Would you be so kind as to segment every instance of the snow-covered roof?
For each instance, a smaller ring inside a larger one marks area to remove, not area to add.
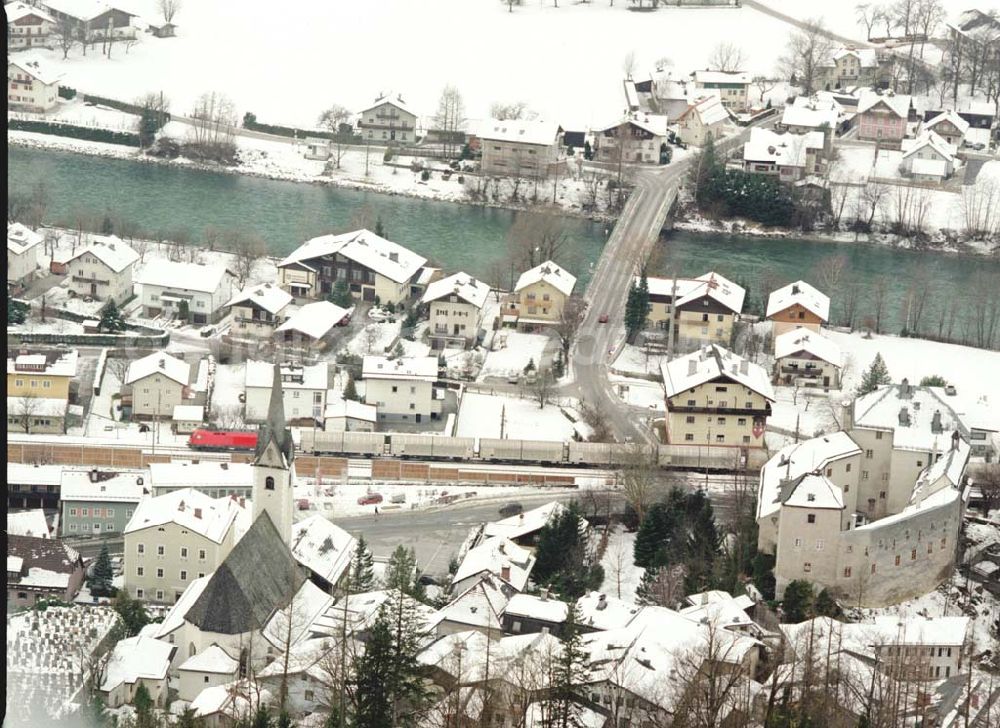
[[[275,609],[264,625],[262,633],[266,640],[279,649],[283,649],[286,643],[298,644],[308,637],[313,623],[334,604],[334,597],[324,591],[310,579],[305,579],[293,596],[285,598],[285,606]]]
[[[552,623],[561,623],[567,620],[569,609],[568,604],[558,599],[527,594],[516,594],[508,603],[505,610],[505,614],[531,618]]]
[[[205,407],[201,405],[175,405],[171,415],[174,422],[204,422],[204,413]]]
[[[76,376],[78,356],[78,351],[74,349],[69,351],[55,350],[47,350],[16,354],[13,358],[8,355],[7,362],[7,374],[23,373],[28,374],[34,373],[49,376],[61,376],[72,377]]]
[[[865,68],[874,68],[878,66],[877,54],[875,49],[867,48],[858,48],[840,47],[831,53],[826,65],[833,66],[835,62],[847,56],[853,56],[858,59],[860,67]]]
[[[330,234],[313,238],[305,242],[279,263],[277,267],[285,267],[317,258],[336,254],[340,254],[365,267],[398,283],[409,281],[421,268],[427,262],[425,258],[396,243],[381,237],[366,229],[341,234]]]
[[[67,399],[55,398],[7,396],[6,400],[8,416],[13,418],[34,417],[65,417],[68,406]]]
[[[504,537],[489,537],[467,552],[452,579],[453,585],[484,572],[490,573],[506,582],[519,592],[525,590],[535,559],[531,552],[518,546],[512,541]],[[504,576],[505,569],[509,572]]]
[[[925,499],[944,488],[960,488],[971,452],[971,447],[969,443],[959,438],[934,462],[924,469],[918,477],[910,501],[913,505],[922,504]]]
[[[404,100],[402,94],[390,91],[379,94],[372,105],[361,110],[362,114],[385,103],[389,103],[406,112],[416,116],[416,114]]]
[[[139,502],[124,532],[126,534],[145,529],[172,523],[199,534],[216,543],[221,543],[230,529],[241,515],[250,516],[236,500],[228,497],[215,499],[193,488],[187,488],[152,497],[148,497]]]
[[[290,314],[286,321],[277,328],[277,332],[296,331],[318,341],[326,335],[349,314],[349,311],[329,301],[319,301],[307,304]]]
[[[10,76],[10,68],[13,67],[35,79],[47,86],[55,84],[62,80],[63,74],[45,60],[37,57],[14,56],[9,58],[8,63],[8,72]]]
[[[375,422],[377,418],[377,410],[375,406],[366,404],[352,400],[336,399],[332,400],[328,400],[324,414],[324,418],[341,418],[339,417]]]
[[[949,122],[963,135],[969,130],[970,124],[964,119],[954,109],[947,109],[924,122],[923,127],[929,130],[943,122]]]
[[[502,120],[488,119],[481,123],[476,134],[480,139],[493,141],[512,142],[535,145],[548,146],[555,144],[561,128],[558,123],[541,120]]]
[[[964,644],[971,620],[967,616],[905,617],[894,615],[874,616],[875,626],[890,644],[908,645],[959,646]]]
[[[598,131],[603,132],[612,130],[624,125],[631,125],[643,130],[655,136],[666,136],[668,130],[669,120],[667,116],[648,113],[640,111],[636,111],[619,118],[612,122],[601,126]]]
[[[932,130],[925,130],[917,137],[913,139],[904,139],[901,145],[904,159],[927,147],[931,148],[938,153],[939,156],[948,161],[952,161],[957,153],[957,146],[947,142],[938,134]],[[933,161],[931,160],[921,160],[924,161]]]
[[[44,21],[56,22],[51,16],[38,8],[23,2],[10,2],[3,7],[6,14],[8,23],[12,23],[25,17],[33,15]]]
[[[272,693],[267,689],[257,685],[251,686],[245,682],[232,682],[202,690],[195,699],[191,702],[190,707],[197,717],[207,717],[220,714],[227,715],[235,721],[251,713],[254,709],[254,705],[269,705],[272,701]],[[255,699],[251,703],[251,695]]]
[[[750,139],[744,144],[743,159],[749,162],[770,162],[783,166],[806,167],[808,150],[818,150],[824,147],[824,136],[822,132],[816,131],[799,134],[790,133],[779,134],[767,129],[756,127],[751,129]]]
[[[157,625],[158,628],[154,636],[158,638],[162,638],[182,626],[188,610],[199,598],[210,580],[211,575],[194,579],[184,591],[181,596],[170,609],[162,622]]]
[[[105,0],[43,0],[43,5],[52,10],[84,21],[93,19],[109,10],[114,9],[131,16],[137,16],[131,12],[122,4]]]
[[[349,568],[352,556],[357,544],[356,539],[343,529],[333,523],[322,515],[316,514],[293,525],[290,545],[294,558],[301,564],[331,584],[337,584],[345,571]]]
[[[7,462],[7,484],[30,485],[48,485],[59,486],[64,465],[41,465],[26,463]]]
[[[327,390],[329,383],[329,366],[327,362],[323,361],[313,365],[281,364],[282,389],[304,389],[313,390],[318,389]],[[251,360],[246,362],[245,377],[245,388],[265,388],[269,390],[273,387],[274,365],[269,362]]]
[[[31,510],[8,512],[6,521],[7,525],[6,529],[8,534],[41,538],[51,538],[45,512],[39,508]]]
[[[151,680],[165,680],[171,657],[176,647],[170,643],[144,636],[135,636],[121,640],[117,643],[107,664],[101,688],[102,691],[111,691],[123,683],[134,684],[140,679]]]
[[[548,283],[567,296],[571,294],[577,279],[551,260],[543,263],[521,274],[515,286],[515,291],[519,291],[528,286],[541,281]]]
[[[803,328],[790,330],[776,337],[774,341],[775,349],[775,358],[779,360],[786,357],[805,352],[814,356],[837,367],[842,366],[843,355],[838,345],[831,340],[811,330]]]
[[[612,630],[627,627],[633,620],[642,608],[634,603],[594,591],[587,594],[579,599],[576,606],[579,611],[580,624],[600,630]]]
[[[34,231],[20,223],[10,223],[7,227],[7,250],[16,255],[22,254],[40,244],[44,241],[44,235]]]
[[[786,446],[765,463],[761,470],[758,496],[757,517],[762,517],[778,510],[784,495],[782,485],[784,481],[793,481],[810,473],[821,472],[830,462],[860,454],[861,450],[855,441],[845,432],[840,431],[807,440],[803,442]]]
[[[925,159],[917,158],[912,161],[911,168],[911,174],[937,177],[942,179],[946,177],[948,172],[947,167],[947,161],[938,159]]]
[[[855,428],[869,428],[893,431],[893,448],[941,452],[949,447],[951,434],[955,429],[967,437],[968,429],[961,418],[933,388],[911,385],[908,381],[899,384],[883,385],[876,390],[855,399],[853,406],[853,423]]]
[[[437,356],[413,357],[400,357],[393,360],[383,356],[365,356],[363,360],[362,379],[412,379],[430,381],[436,380],[438,376],[438,360]]]
[[[844,505],[842,489],[834,484],[824,475],[813,473],[806,473],[793,481],[789,486],[781,503],[786,506],[822,509],[843,509]]]
[[[543,702],[538,701],[530,703],[525,711],[523,728],[546,728],[552,724],[553,707]],[[585,706],[578,706],[573,719],[575,724],[579,728],[602,728],[607,725],[609,718],[605,715]]]
[[[216,644],[212,644],[201,652],[190,657],[179,666],[178,670],[197,672],[234,675],[239,666],[238,661],[231,657],[220,647]]]
[[[882,103],[899,117],[907,118],[912,101],[911,96],[904,94],[896,94],[890,91],[882,93],[869,89],[865,89],[860,93],[857,110],[858,115],[863,113]]]
[[[221,488],[248,487],[253,485],[253,474],[252,465],[247,463],[208,461],[193,462],[182,460],[176,460],[166,463],[151,463],[149,467],[150,471],[150,483],[153,488],[189,487],[194,482],[200,488]]]
[[[90,244],[69,260],[73,260],[90,253],[115,273],[119,273],[139,260],[139,254],[132,248],[119,238],[113,235],[107,236],[95,235],[90,237]]]
[[[148,474],[147,470],[135,469],[110,471],[84,467],[68,468],[63,469],[60,487],[60,497],[62,501],[119,502],[138,503],[148,490],[147,480]]]
[[[556,501],[544,505],[505,519],[486,524],[483,533],[484,537],[502,536],[511,539],[519,538],[537,531],[546,525],[551,519],[565,510],[566,506]]]
[[[745,298],[746,292],[742,287],[730,281],[713,270],[693,279],[676,279],[677,307],[681,307],[706,295],[730,309],[735,313],[741,312]],[[647,278],[648,291],[652,294],[669,298],[674,294],[674,280],[670,278]],[[639,281],[638,276],[635,281]]]
[[[771,293],[768,299],[766,313],[768,318],[797,304],[812,312],[824,322],[829,320],[830,298],[804,281],[800,280],[789,284]]]
[[[815,97],[798,97],[793,104],[785,106],[782,115],[781,123],[786,126],[803,127],[815,129],[826,128],[835,130],[841,110],[836,102]]]
[[[21,557],[7,555],[7,573],[21,573],[23,566],[23,558]],[[20,534],[23,535],[32,535],[30,534]]]
[[[132,384],[140,380],[155,374],[161,374],[172,380],[177,382],[184,386],[188,385],[190,378],[190,365],[181,359],[176,358],[165,352],[155,352],[145,357],[132,361],[128,367],[125,384]]]
[[[706,95],[692,102],[686,110],[679,115],[678,120],[682,119],[690,113],[696,113],[700,118],[702,123],[709,126],[726,121],[729,117],[729,113],[725,108],[720,98],[716,95]]]
[[[489,285],[463,272],[459,272],[447,277],[433,282],[428,285],[421,301],[427,303],[449,296],[454,295],[480,309],[484,306],[490,290]]]
[[[501,616],[509,600],[501,587],[501,581],[488,575],[484,575],[469,588],[436,613],[440,621],[448,621],[460,624],[497,630],[501,630]]]
[[[310,627],[311,633],[333,636],[340,635],[345,617],[348,624],[348,635],[368,630],[374,623],[381,607],[390,598],[390,592],[383,590],[379,590],[345,596],[314,619]],[[417,613],[424,628],[433,620],[434,610],[406,595],[402,595],[403,601]],[[346,597],[346,605],[343,601]]]
[[[277,285],[269,282],[265,282],[245,289],[234,295],[226,305],[228,307],[247,302],[259,307],[275,315],[281,312],[293,299],[292,295]]]
[[[225,266],[220,264],[211,265],[163,260],[156,260],[155,262],[144,265],[136,277],[136,284],[149,285],[176,290],[212,293],[219,289],[227,273]]]
[[[767,372],[762,366],[741,357],[718,345],[714,344],[660,365],[667,398],[672,397],[684,391],[722,377],[743,385],[771,401],[775,400],[774,392]]]
[[[751,81],[750,73],[742,71],[733,71],[731,72],[705,69],[706,70],[697,70],[692,73],[692,77],[697,84],[737,84],[748,85]]]

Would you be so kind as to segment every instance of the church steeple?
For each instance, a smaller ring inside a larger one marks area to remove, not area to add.
[[[255,453],[255,464],[261,464],[264,459],[267,465],[274,466],[277,454],[283,460],[285,467],[290,467],[294,457],[294,447],[290,431],[287,426],[285,418],[283,402],[283,392],[280,363],[273,364],[273,379],[267,419],[259,430],[257,445]]]
[[[284,416],[282,379],[280,362],[273,365],[274,373],[267,420],[259,429],[257,446],[253,463],[254,482],[253,487],[253,500],[254,520],[266,512],[286,543],[290,543],[293,520],[293,486],[295,478],[293,441]]]

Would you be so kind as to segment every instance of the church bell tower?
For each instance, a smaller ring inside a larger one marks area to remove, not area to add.
[[[281,367],[277,362],[273,365],[274,371],[267,420],[259,429],[253,466],[253,492],[252,503],[254,520],[266,512],[286,544],[290,544],[293,518],[294,446],[290,431],[285,423]]]

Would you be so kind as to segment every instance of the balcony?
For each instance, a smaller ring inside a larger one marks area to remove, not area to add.
[[[771,406],[768,402],[763,409],[752,408],[754,409],[735,407],[691,406],[670,405],[668,402],[668,410],[672,413],[695,414],[722,415],[747,416],[762,416],[769,417],[772,413]]]
[[[87,284],[106,285],[110,285],[110,280],[105,280],[93,278],[86,278],[82,276],[75,275],[70,279],[75,283]]]

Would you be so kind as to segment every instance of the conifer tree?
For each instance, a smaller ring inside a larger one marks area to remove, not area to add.
[[[877,353],[875,358],[870,366],[863,374],[861,384],[859,385],[858,394],[862,395],[870,393],[878,389],[878,387],[892,383],[892,379],[887,367],[880,353]]]
[[[589,656],[584,647],[579,626],[582,618],[578,605],[574,604],[569,611],[564,627],[562,649],[556,660],[553,671],[552,686],[552,714],[551,727],[556,728],[575,728],[581,725],[581,704],[574,699],[575,690],[587,681],[588,673]]]
[[[123,331],[127,326],[124,316],[114,300],[110,298],[101,310],[100,325],[101,330],[112,333]]]
[[[685,546],[686,555],[685,560],[688,572],[684,582],[688,593],[700,592],[713,586],[714,568],[720,544],[720,539],[716,526],[711,501],[703,491],[699,490],[688,494],[685,520],[687,535]]]
[[[390,589],[396,589],[403,593],[422,602],[426,597],[426,589],[419,582],[415,551],[412,547],[408,549],[400,544],[394,551],[387,564],[384,578],[385,588]]]
[[[392,636],[384,613],[380,613],[371,630],[363,652],[355,662],[354,688],[355,700],[355,712],[353,725],[357,728],[385,728],[392,725],[393,716],[390,698],[389,678],[393,668]]]
[[[640,280],[629,289],[625,312],[625,322],[628,336],[631,340],[644,328],[650,309],[648,282],[644,268]]]
[[[343,390],[343,399],[350,401],[359,401],[359,397],[357,391],[354,379],[350,372],[345,370],[345,376],[348,378]]]
[[[124,637],[129,637],[138,634],[141,629],[149,623],[149,618],[142,601],[132,598],[127,589],[123,589],[118,592],[114,601],[114,608],[119,616]]]
[[[157,722],[156,717],[153,711],[154,703],[146,685],[140,683],[137,689],[133,700],[133,704],[136,710],[136,719],[135,724],[136,728],[155,728]]]
[[[365,593],[373,590],[375,586],[375,580],[373,568],[373,557],[362,535],[358,540],[350,566],[349,579],[349,590],[351,594]]]
[[[90,575],[87,580],[87,585],[92,595],[97,596],[110,596],[113,589],[113,569],[107,545],[107,543],[104,543]]]
[[[786,621],[790,623],[797,623],[807,620],[812,612],[814,595],[812,586],[807,580],[793,580],[786,586],[783,597],[782,608]]]

